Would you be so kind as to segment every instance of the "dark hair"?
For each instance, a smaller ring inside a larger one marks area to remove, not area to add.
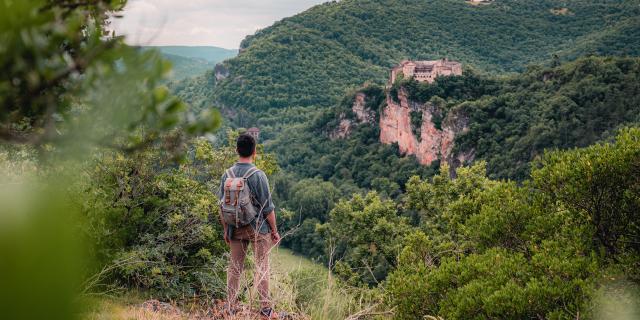
[[[238,137],[236,145],[238,154],[242,157],[247,157],[251,156],[254,152],[256,147],[256,142],[253,136],[245,133],[243,134],[242,134]]]

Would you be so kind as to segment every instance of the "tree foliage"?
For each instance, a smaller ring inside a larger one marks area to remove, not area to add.
[[[400,241],[409,228],[407,219],[398,215],[394,202],[390,200],[383,200],[373,191],[365,196],[356,195],[349,201],[341,201],[331,213],[329,221],[319,228],[325,239],[327,255],[330,260],[335,261],[334,271],[352,284],[374,285],[381,282],[395,265],[395,258],[399,251]]]
[[[577,149],[570,152],[553,152],[546,154],[537,164],[541,167],[533,171],[532,177],[536,187],[548,194],[552,201],[557,201],[576,214],[576,219],[589,222],[593,227],[593,240],[606,249],[608,255],[614,256],[618,254],[629,253],[636,255],[640,253],[640,224],[640,157],[640,133],[639,129],[627,129],[617,136],[614,144],[600,143],[584,149]]]
[[[31,0],[27,1],[3,1],[0,5],[0,38],[4,44],[0,52],[0,65],[3,71],[0,77],[0,139],[13,143],[72,145],[63,141],[72,140],[74,145],[96,145],[132,149],[157,141],[163,133],[175,129],[180,129],[192,134],[200,134],[219,126],[221,118],[211,109],[196,118],[182,101],[169,94],[161,82],[170,70],[170,64],[154,52],[143,52],[125,45],[122,38],[107,34],[105,19],[113,12],[122,9],[126,1],[94,1],[88,2]]]
[[[85,210],[90,228],[87,232],[97,245],[95,249],[101,265],[107,266],[112,270],[106,283],[152,290],[155,295],[167,299],[174,299],[186,296],[204,295],[219,298],[224,287],[224,261],[222,257],[226,250],[226,246],[220,237],[222,229],[217,221],[217,210],[216,196],[207,185],[197,180],[199,172],[189,162],[177,167],[172,162],[166,163],[157,151],[147,151],[132,157],[125,157],[119,153],[97,159],[95,169],[87,180],[89,184]],[[209,216],[216,218],[209,223]]]
[[[461,181],[451,181],[444,177],[436,177],[430,182],[412,178],[407,189],[406,205],[420,210],[422,219],[414,232],[404,238],[404,248],[399,256],[398,266],[389,276],[386,286],[390,304],[396,307],[399,319],[413,319],[418,315],[436,315],[452,319],[485,318],[549,318],[568,319],[593,316],[592,300],[595,291],[610,268],[624,271],[622,277],[637,279],[637,227],[634,222],[638,195],[637,169],[640,132],[636,129],[624,129],[617,135],[615,143],[596,145],[588,148],[547,153],[532,172],[532,180],[519,186],[511,182],[493,181],[482,176],[483,165],[477,165],[460,174]],[[592,216],[598,209],[601,215],[598,221]],[[607,238],[602,238],[603,227],[607,232]]]
[[[575,147],[584,147],[612,136],[617,128],[640,122],[640,98],[638,94],[640,79],[640,60],[633,58],[614,58],[588,57],[553,68],[535,67],[521,75],[505,79],[494,93],[455,103],[451,108],[458,109],[469,116],[470,130],[456,139],[456,150],[461,151],[474,150],[476,157],[487,161],[490,177],[524,180],[530,171],[530,161],[541,155],[545,149],[567,149]]]

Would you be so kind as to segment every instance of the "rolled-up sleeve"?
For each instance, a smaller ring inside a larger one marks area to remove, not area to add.
[[[255,194],[258,205],[261,210],[261,215],[265,216],[274,210],[275,206],[272,200],[268,179],[265,173],[260,171],[254,175],[258,177],[255,189]]]

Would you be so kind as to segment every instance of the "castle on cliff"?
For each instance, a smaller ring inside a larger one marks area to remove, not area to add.
[[[390,80],[390,84],[394,83],[398,76],[401,72],[405,78],[410,78],[412,77],[419,82],[424,82],[433,83],[438,76],[462,75],[462,66],[460,62],[454,61],[450,61],[446,58],[438,60],[418,61],[405,60],[391,70]]]

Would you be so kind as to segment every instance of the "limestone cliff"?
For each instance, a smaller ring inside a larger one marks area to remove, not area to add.
[[[351,110],[355,118],[353,120],[348,118],[346,113],[340,113],[339,122],[337,128],[329,133],[329,137],[334,140],[337,139],[342,139],[347,137],[351,134],[352,128],[354,124],[371,124],[375,123],[375,112],[372,110],[366,107],[366,94],[360,92],[355,95]]]
[[[406,92],[402,88],[398,92],[398,103],[387,93],[386,105],[380,116],[380,142],[386,144],[398,143],[400,153],[414,155],[422,165],[429,165],[436,160],[446,161],[453,168],[459,167],[462,163],[473,160],[473,151],[458,155],[453,154],[454,141],[457,134],[468,131],[468,118],[456,112],[449,112],[440,123],[440,127],[436,127],[435,117],[441,117],[442,111],[439,107],[429,103],[421,104],[408,100]],[[417,137],[412,129],[411,111],[422,114],[420,125],[419,136]]]
[[[366,95],[360,92],[356,94],[354,102],[352,108],[352,110],[355,115],[357,120],[361,123],[373,123],[375,120],[375,111],[371,110],[366,107]]]
[[[408,99],[406,91],[400,87],[397,99],[393,99],[390,93],[386,93],[386,100],[384,91],[379,91],[377,98],[367,95],[361,91],[355,94],[351,103],[340,112],[335,127],[329,132],[329,136],[332,140],[348,138],[357,125],[379,125],[380,131],[379,139],[381,143],[388,144],[397,143],[402,154],[415,156],[422,165],[430,165],[437,160],[447,162],[455,175],[455,168],[465,163],[472,161],[474,157],[474,150],[469,150],[453,154],[455,137],[468,130],[468,117],[462,112],[452,109],[445,113],[444,108],[437,103],[421,103]],[[376,105],[382,105],[378,121],[376,111],[370,109]]]
[[[338,125],[335,129],[329,132],[329,138],[333,140],[339,139],[343,139],[347,137],[351,134],[352,126],[352,121],[348,119],[346,119],[346,115],[342,114]]]

